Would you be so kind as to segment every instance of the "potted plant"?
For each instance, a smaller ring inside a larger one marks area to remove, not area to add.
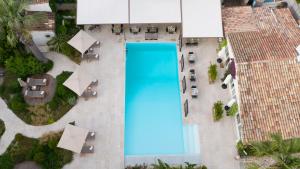
[[[210,64],[208,71],[209,83],[210,84],[215,82],[217,78],[218,73],[217,70],[217,65],[215,64]]]
[[[223,116],[223,112],[224,112],[223,108],[223,104],[222,101],[218,101],[214,103],[213,108],[213,120],[215,121],[219,121]]]

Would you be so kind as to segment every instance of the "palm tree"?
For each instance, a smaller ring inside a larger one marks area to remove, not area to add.
[[[266,155],[271,157],[275,162],[275,163],[265,169],[299,169],[300,167],[300,158],[297,157],[293,155],[300,147],[300,142],[298,139],[294,139],[284,140],[281,135],[277,134],[272,134],[271,136],[271,140],[270,142],[260,143],[255,143],[252,145],[254,150],[254,154],[258,156],[261,156]],[[251,164],[248,169],[263,169],[257,164]]]
[[[60,34],[54,37],[49,41],[48,42],[49,47],[50,45],[50,50],[55,51],[61,53],[62,53],[63,49],[67,48],[68,47],[69,47],[67,43],[68,38],[69,39],[67,35],[65,34]]]
[[[38,48],[34,42],[33,41],[30,33],[30,29],[34,25],[41,21],[43,19],[45,19],[41,13],[35,13],[30,15],[26,15],[26,8],[28,5],[28,0],[0,0],[0,24],[2,27],[0,30],[1,32],[5,31],[7,44],[8,43],[11,47],[16,47],[17,43],[20,42],[26,46],[33,54],[37,59],[45,63],[49,60],[44,56],[44,55]]]

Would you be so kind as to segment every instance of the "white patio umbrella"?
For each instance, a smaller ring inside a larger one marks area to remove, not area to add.
[[[81,153],[82,148],[85,143],[89,130],[72,125],[68,124],[65,128],[63,133],[57,146],[57,147],[65,149],[72,151],[76,153]]]
[[[73,91],[79,96],[81,96],[85,90],[86,90],[91,83],[96,80],[83,66],[77,66],[77,68],[73,73],[63,84],[63,85],[67,87]]]
[[[97,40],[87,33],[85,32],[86,31],[80,30],[72,39],[68,41],[68,44],[75,48],[76,49],[83,55],[93,44],[97,42]]]

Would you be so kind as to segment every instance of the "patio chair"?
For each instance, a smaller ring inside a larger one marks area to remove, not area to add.
[[[94,140],[96,135],[96,132],[89,132],[86,138],[86,140]]]
[[[38,91],[26,90],[24,95],[25,97],[36,98],[44,98],[45,96],[45,91]]]
[[[141,30],[141,28],[136,26],[132,26],[134,27],[130,27],[130,32],[134,34],[138,34]]]
[[[172,25],[168,26],[167,25],[166,32],[168,32],[170,34],[172,34],[176,32],[177,31],[177,27]]]
[[[193,52],[189,52],[188,55],[189,63],[195,63],[196,57],[195,53]]]
[[[86,145],[85,144],[82,148],[81,153],[94,153],[94,146]]]
[[[46,86],[47,84],[47,79],[46,78],[40,79],[31,78],[27,78],[27,82],[28,86]]]

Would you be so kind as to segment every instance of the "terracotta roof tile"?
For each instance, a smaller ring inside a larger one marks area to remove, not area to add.
[[[228,26],[233,25],[235,29],[229,28],[225,28],[226,34],[233,51],[236,62],[237,77],[239,94],[240,115],[242,124],[242,138],[244,142],[257,141],[263,141],[268,139],[270,133],[281,133],[284,138],[300,137],[300,64],[296,60],[296,48],[300,43],[300,30],[295,20],[288,8],[278,9],[273,9],[266,7],[252,8],[252,13],[249,11],[239,16],[238,9],[228,9],[229,19],[223,19],[224,22],[232,22],[232,15],[237,18],[244,18],[249,15],[250,21],[254,24],[257,30],[245,29],[246,22],[241,22],[242,27],[237,23],[229,23],[223,24]]]
[[[297,63],[295,59],[291,60],[264,62],[252,64],[252,63],[239,64],[237,72],[240,97],[240,110],[243,127],[242,128],[242,137],[244,142],[255,141],[261,141],[269,139],[269,133],[281,133],[285,138],[300,137],[300,79],[300,63]]]

